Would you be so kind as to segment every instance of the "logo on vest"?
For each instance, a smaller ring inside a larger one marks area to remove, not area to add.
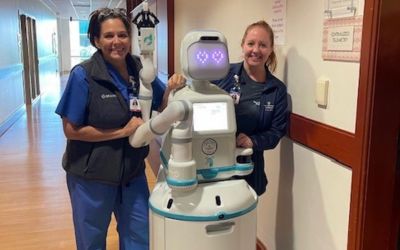
[[[102,94],[101,97],[103,99],[114,98],[118,97],[114,94]]]
[[[272,105],[271,102],[267,102],[267,103],[268,104],[264,105],[265,109],[265,111],[269,111],[269,112],[273,111],[274,107],[273,103]]]

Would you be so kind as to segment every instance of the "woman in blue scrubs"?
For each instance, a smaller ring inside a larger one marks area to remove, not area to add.
[[[148,200],[149,192],[146,177],[144,172],[145,166],[144,162],[149,150],[148,146],[133,148],[128,141],[128,136],[134,133],[137,127],[144,123],[136,106],[129,103],[136,103],[139,89],[139,71],[142,67],[139,58],[130,54],[131,42],[131,26],[124,10],[104,8],[93,12],[90,17],[88,36],[92,45],[97,48],[97,52],[88,60],[74,67],[71,71],[66,88],[56,110],[62,119],[64,132],[67,139],[66,150],[64,154],[62,164],[67,174],[67,183],[71,201],[77,250],[106,249],[106,237],[112,214],[116,217],[120,249],[144,250],[149,248]],[[178,87],[180,81],[171,81],[166,90],[164,85],[157,77],[153,83],[153,99],[152,108],[157,111],[166,101],[170,90]]]

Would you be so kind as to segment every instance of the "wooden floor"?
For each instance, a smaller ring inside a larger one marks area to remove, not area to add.
[[[21,118],[4,134],[0,138],[0,250],[16,250],[33,249],[38,250],[75,249],[70,203],[65,180],[65,173],[61,167],[61,159],[65,145],[65,138],[62,131],[61,119],[54,113],[62,84],[45,93],[32,107],[28,107],[25,115]],[[115,223],[114,219],[109,229],[107,244],[107,249],[118,249],[118,237],[115,231]],[[154,186],[154,176],[148,167],[146,172],[149,179],[149,185]],[[52,79],[52,84],[57,83],[58,79]],[[61,81],[65,83],[65,77]]]

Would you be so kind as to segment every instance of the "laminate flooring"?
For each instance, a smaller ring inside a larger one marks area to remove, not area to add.
[[[0,138],[0,250],[38,250],[75,249],[75,244],[70,203],[65,180],[65,173],[61,166],[61,160],[66,141],[62,129],[61,119],[54,111],[67,77],[49,78],[46,85],[48,90],[36,103],[26,108],[26,113],[9,129]],[[108,231],[107,249],[111,250],[118,249],[118,238],[115,227],[115,221],[114,217]],[[154,186],[155,178],[149,167],[146,170],[150,187]]]

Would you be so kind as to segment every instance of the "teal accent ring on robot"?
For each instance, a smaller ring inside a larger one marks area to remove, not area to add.
[[[197,184],[197,179],[185,180],[184,181],[182,180],[173,179],[169,177],[167,177],[166,180],[168,185],[178,187],[186,187],[193,186]]]
[[[208,169],[201,169],[197,170],[197,174],[202,176],[205,179],[211,179],[216,177],[219,173],[231,171],[238,171],[242,172],[251,170],[253,169],[253,165],[251,164],[243,164],[239,165],[236,165],[220,167],[215,167]]]
[[[249,207],[245,209],[239,211],[233,212],[228,212],[221,211],[213,215],[202,216],[198,215],[188,215],[173,213],[161,210],[157,208],[153,207],[151,203],[149,203],[149,208],[155,213],[167,218],[183,221],[216,221],[232,219],[246,214],[250,212],[256,208],[258,202],[255,202]]]
[[[236,165],[236,164],[231,166],[215,167],[207,169],[199,169],[196,171],[197,175],[200,175],[206,180],[214,178],[220,173],[224,172],[233,171],[243,172],[252,170],[254,165],[250,164],[242,164]],[[168,170],[168,163],[163,153],[160,150],[160,156],[163,166],[167,168]]]

